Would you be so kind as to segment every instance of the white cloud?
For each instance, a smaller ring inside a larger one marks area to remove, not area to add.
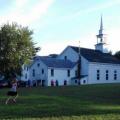
[[[29,9],[28,11],[27,8],[30,3],[29,4],[29,0],[16,0],[12,10],[7,12],[9,13],[8,14],[3,16],[1,16],[1,21],[0,21],[2,24],[8,22],[18,22],[20,24],[25,25],[29,25],[36,21],[42,19],[40,18],[48,12],[48,8],[53,4],[54,0],[43,0],[38,2],[30,8]]]
[[[64,50],[64,48],[69,44],[66,42],[63,43],[59,41],[57,42],[52,42],[52,41],[48,43],[38,44],[36,45],[41,47],[41,51],[36,54],[41,55],[45,55],[54,54],[58,54]]]
[[[120,4],[120,0],[108,0],[106,3],[106,1],[102,3],[95,6],[93,6],[87,9],[82,9],[84,10],[77,11],[73,14],[69,15],[61,16],[61,19],[60,17],[58,21],[60,21],[58,22],[67,20],[71,19],[75,19],[73,18],[80,16],[78,17],[83,16],[84,16],[91,13],[98,11],[102,11],[111,7],[113,7],[119,4]]]
[[[58,54],[62,52],[68,45],[77,46],[79,46],[79,40],[80,42],[80,47],[89,48],[94,49],[95,47],[96,42],[97,44],[97,39],[95,33],[94,34],[92,30],[89,34],[88,32],[88,35],[86,35],[83,37],[81,37],[75,40],[73,39],[69,40],[65,40],[64,41],[65,42],[61,42],[62,40],[60,41],[61,40],[57,41],[57,39],[55,43],[55,41],[52,41],[48,43],[47,42],[45,43],[40,43],[36,45],[39,46],[42,48],[40,52],[39,51],[38,55],[46,55],[55,53]],[[120,28],[111,28],[108,32],[107,30],[108,37],[107,35],[108,50],[111,50],[114,54],[115,52],[120,50],[120,44],[119,46],[120,41],[119,43],[120,39],[119,34]]]
[[[75,14],[77,16],[81,14],[84,15],[84,14],[88,14],[92,12],[98,11],[99,10],[103,10],[117,5],[120,4],[120,0],[110,0],[108,1],[103,3],[92,7],[84,10],[82,10]]]
[[[29,1],[30,0],[15,0],[15,5],[17,9],[20,9],[24,7]]]
[[[38,53],[36,54],[41,55],[45,55],[54,54],[58,54],[62,52],[66,47],[70,45],[73,46],[79,46],[79,40],[80,42],[80,47],[90,48],[94,49],[94,45],[96,44],[96,38],[94,34],[93,33],[91,34],[87,35],[89,36],[81,37],[75,40],[73,39],[69,40],[71,39],[67,40],[64,40],[64,43],[62,39],[61,41],[59,40],[55,40],[48,43],[47,42],[45,43],[39,43],[35,46],[39,47],[37,46],[41,47],[41,51]]]
[[[36,3],[38,4],[33,7],[35,8],[32,8],[32,9],[28,15],[27,17],[30,21],[28,22],[31,22],[36,21],[36,20],[41,18],[43,15],[47,13],[49,7],[53,4],[54,0],[43,0],[42,2]]]
[[[113,28],[109,30],[108,33],[108,41],[109,47],[113,52],[114,54],[116,51],[120,51],[120,38],[119,33],[120,35],[120,28]]]

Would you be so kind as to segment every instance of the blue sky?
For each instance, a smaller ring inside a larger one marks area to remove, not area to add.
[[[47,55],[53,53],[60,53],[65,47],[69,45],[73,45],[78,46],[79,40],[80,42],[80,46],[82,47],[93,48],[96,43],[96,33],[97,35],[99,29],[101,13],[103,15],[103,19],[104,29],[105,29],[108,36],[107,42],[108,44],[108,48],[114,52],[120,50],[119,44],[120,42],[120,35],[119,37],[120,31],[120,0],[0,0],[0,24],[3,24],[9,22],[16,22],[24,26],[28,26],[29,28],[30,29],[34,31],[33,39],[36,44],[37,42],[36,46],[41,46],[41,51],[37,54],[42,55]]]

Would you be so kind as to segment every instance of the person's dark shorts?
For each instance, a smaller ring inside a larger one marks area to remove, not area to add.
[[[7,95],[10,96],[16,96],[17,94],[17,92],[12,91],[8,91]]]

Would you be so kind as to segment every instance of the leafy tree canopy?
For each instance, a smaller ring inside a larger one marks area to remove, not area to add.
[[[21,65],[24,63],[28,62],[28,60],[34,56],[39,49],[40,48],[35,48],[34,44],[32,40],[32,37],[33,31],[29,30],[28,27],[23,27],[15,23],[10,24],[8,23],[9,24],[4,24],[0,29],[0,74],[5,76],[7,78],[12,77],[14,75],[20,75],[21,71]]]
[[[118,51],[113,55],[120,60],[120,51]]]

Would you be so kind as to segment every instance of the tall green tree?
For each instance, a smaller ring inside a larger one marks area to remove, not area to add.
[[[0,29],[0,74],[5,76],[7,78],[12,77],[14,74],[19,75],[20,75],[21,71],[21,65],[26,62],[35,55],[39,48],[35,48],[32,38],[33,31],[29,30],[28,27],[23,27],[15,23],[10,24],[8,23],[9,24],[4,24]]]
[[[116,58],[120,60],[120,51],[117,51],[114,55]]]

